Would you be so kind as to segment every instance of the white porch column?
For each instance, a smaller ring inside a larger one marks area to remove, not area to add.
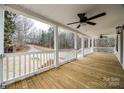
[[[84,38],[82,36],[81,41],[81,51],[83,58],[84,56]]]
[[[92,38],[91,44],[92,42],[91,46],[92,44],[91,48],[91,52],[93,52],[94,48],[94,38]]]
[[[122,30],[123,36],[121,37],[123,37],[122,41],[123,39],[123,46],[122,44],[123,48],[122,51],[123,49],[123,65],[122,63],[123,67],[124,70],[124,25],[122,26],[123,28],[123,32]]]
[[[77,58],[77,33],[75,31],[74,38],[74,43],[75,55],[76,60]]]
[[[59,65],[59,58],[58,45],[58,26],[55,26],[54,35],[54,45],[55,57],[55,66],[58,67]]]
[[[4,6],[2,5],[0,5],[0,89],[2,87],[3,77],[3,61],[4,47]]]
[[[92,52],[91,51],[90,42],[90,38],[88,38],[88,53]]]
[[[90,48],[90,38],[88,38],[88,48]]]
[[[114,38],[115,40],[115,45],[114,50],[114,54],[116,54],[116,49],[117,39],[116,41],[117,36],[116,34]]]

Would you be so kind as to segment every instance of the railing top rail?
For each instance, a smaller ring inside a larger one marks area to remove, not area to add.
[[[93,47],[96,48],[115,48],[113,47]]]
[[[34,54],[47,53],[54,53],[54,50],[49,50],[51,51],[46,51],[34,52],[26,52],[14,53],[6,53],[3,55],[8,56],[13,56],[26,55]]]

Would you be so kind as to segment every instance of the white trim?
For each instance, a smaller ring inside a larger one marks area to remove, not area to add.
[[[3,54],[4,52],[4,6],[2,5],[0,5],[0,54]]]
[[[122,52],[123,52],[123,64],[122,64],[123,66],[122,66],[124,70],[124,28],[123,28],[122,34],[123,34],[123,37],[122,37],[123,38],[123,45],[122,45],[123,46],[123,51]],[[124,26],[123,26],[124,27]]]
[[[81,49],[82,57],[84,57],[84,38],[81,38]]]
[[[77,33],[74,33],[74,43],[75,55],[76,60],[77,58]]]
[[[91,52],[94,52],[94,38],[92,38],[91,41],[91,46],[92,44],[91,48]]]
[[[4,47],[4,5],[0,5],[0,89],[2,87],[3,79],[3,61]]]
[[[58,67],[59,65],[59,59],[58,46],[58,26],[55,26],[54,29],[55,29],[54,32],[54,45],[55,57],[54,56],[55,60],[55,66]]]
[[[46,51],[34,52],[25,52],[13,53],[6,53],[4,54],[6,57],[10,57],[13,56],[11,57],[15,56],[26,55],[35,54],[48,53],[54,53],[56,51],[52,50],[48,50],[50,51]]]

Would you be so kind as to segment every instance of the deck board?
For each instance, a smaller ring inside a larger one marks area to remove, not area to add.
[[[10,89],[17,88],[24,89],[22,88],[31,89],[29,88],[38,89],[54,89],[58,88],[60,89],[64,88],[68,89],[69,88],[73,89],[77,88],[81,89],[88,88],[98,88],[102,89],[107,88],[124,88],[124,71],[121,66],[114,54],[108,53],[92,53],[83,58],[81,58],[79,59],[63,65],[57,68],[55,68],[37,75],[30,77],[24,80],[18,81],[12,84],[6,86],[6,88]],[[105,80],[106,79],[108,80]]]

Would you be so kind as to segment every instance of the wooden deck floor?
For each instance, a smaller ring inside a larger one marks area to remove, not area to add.
[[[33,89],[40,88],[48,88],[46,89],[53,88],[67,88],[71,89],[76,88],[81,88],[79,89],[88,88],[124,88],[124,71],[121,67],[116,57],[112,54],[96,53],[95,53],[88,55],[88,56],[72,62],[65,64],[64,65],[54,69],[48,71],[32,77],[16,82],[5,87],[10,89],[15,88],[23,89],[24,88],[28,89],[33,88]]]

